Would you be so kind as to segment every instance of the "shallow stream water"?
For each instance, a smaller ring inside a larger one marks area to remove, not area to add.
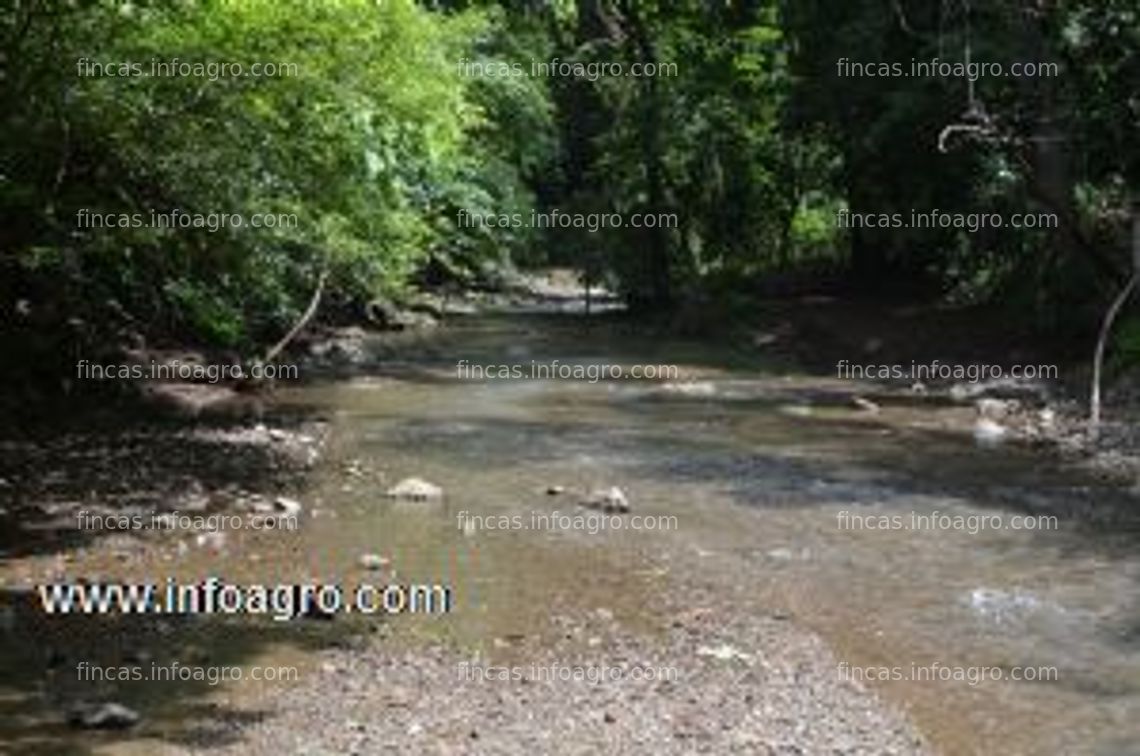
[[[455,608],[448,617],[398,617],[328,623],[190,622],[132,631],[130,644],[193,650],[215,663],[311,663],[311,651],[365,626],[399,644],[442,641],[479,653],[497,654],[503,639],[544,637],[557,613],[604,606],[632,627],[653,628],[669,579],[646,565],[645,555],[677,548],[739,559],[741,579],[775,611],[824,638],[854,676],[867,667],[894,669],[896,677],[934,677],[868,681],[885,699],[906,710],[936,749],[946,753],[1140,754],[1140,496],[1067,466],[1050,452],[1014,446],[980,449],[966,432],[968,409],[881,398],[882,412],[866,413],[849,402],[856,387],[828,376],[810,376],[757,352],[692,341],[650,339],[617,319],[519,313],[470,317],[432,335],[387,342],[381,367],[365,376],[309,383],[281,391],[281,412],[324,416],[330,434],[325,456],[298,495],[311,515],[298,533],[236,533],[222,553],[162,551],[125,564],[81,556],[67,572],[138,580],[218,574],[233,582],[328,580],[350,583],[375,577],[357,566],[361,553],[385,554],[400,581],[444,583],[454,590]],[[26,748],[131,751],[144,744],[122,736],[63,737],[47,716],[65,683],[47,681],[40,652],[47,631],[30,620],[7,631],[0,690],[6,740]],[[667,533],[499,532],[463,526],[473,516],[574,512],[573,491],[615,485],[622,487],[640,514],[675,515],[677,528]],[[253,695],[247,682],[237,686],[123,690],[121,700],[147,708],[148,724],[136,737],[196,742],[222,736],[187,721],[226,715],[226,702]],[[659,381],[464,379],[456,366],[546,363],[556,358],[564,365],[678,365],[682,388]],[[89,620],[49,631],[64,656],[75,659],[126,636]],[[398,503],[380,493],[410,475],[441,485],[446,494],[439,503]],[[984,669],[1048,669],[1038,681],[952,679]],[[16,585],[46,562],[6,559],[0,566],[6,583]],[[871,528],[895,514],[905,523],[927,515],[924,528]],[[1034,529],[994,528],[1017,515],[1039,517]]]

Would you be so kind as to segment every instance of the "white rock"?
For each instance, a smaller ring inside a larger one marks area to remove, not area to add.
[[[275,509],[287,515],[298,515],[302,512],[303,508],[299,501],[286,497],[280,496],[274,500]]]
[[[380,555],[371,553],[361,555],[358,562],[362,568],[369,570],[380,570],[390,565],[390,560]]]
[[[1046,603],[1033,593],[1019,589],[1007,590],[981,587],[972,590],[967,598],[967,602],[974,611],[990,619],[1003,622],[1019,618],[1046,608]],[[1051,605],[1058,612],[1064,612],[1059,606]]]
[[[208,509],[210,501],[208,496],[200,494],[189,494],[180,498],[177,503],[176,510],[188,512],[202,512]]]
[[[443,496],[443,491],[440,487],[421,479],[412,477],[402,480],[386,492],[387,497],[420,501],[438,499]]]
[[[701,646],[696,650],[697,655],[715,658],[721,661],[732,661],[738,659],[749,663],[753,657],[749,654],[745,653],[727,644],[722,644],[715,647]]]
[[[997,419],[1003,418],[1007,416],[1017,409],[1018,403],[1014,400],[1004,400],[992,398],[981,398],[974,403],[980,417],[984,418]]]
[[[140,718],[138,713],[120,704],[114,703],[104,703],[102,704],[79,704],[67,713],[67,720],[73,726],[91,729],[123,729],[131,727],[138,723]]]
[[[952,400],[959,402],[963,402],[971,398],[974,394],[972,389],[966,385],[961,383],[955,383],[949,388],[948,393]]]
[[[221,551],[225,548],[226,540],[225,534],[213,531],[201,533],[196,536],[195,541],[196,545],[200,547],[208,548],[214,551]]]
[[[716,388],[713,383],[706,381],[697,381],[695,382],[671,382],[662,384],[660,390],[664,392],[680,394],[684,396],[697,396],[704,397],[716,395]]]
[[[256,514],[263,514],[261,515],[271,514],[278,511],[276,505],[264,500],[259,497],[251,500],[247,506],[248,510]]]
[[[976,423],[974,429],[974,436],[975,440],[979,445],[988,447],[995,446],[1003,441],[1008,433],[1008,429],[1001,425],[987,418],[981,418]]]
[[[856,396],[851,399],[852,404],[857,408],[867,412],[876,413],[880,411],[880,406],[873,402],[862,397]]]
[[[593,509],[600,509],[608,513],[613,512],[628,512],[630,508],[628,500],[621,488],[614,486],[607,489],[597,489],[593,491],[581,502],[581,506]]]

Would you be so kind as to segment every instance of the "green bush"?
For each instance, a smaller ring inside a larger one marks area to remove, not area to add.
[[[24,17],[14,10],[3,18],[11,29],[28,25],[23,54],[15,58],[0,154],[12,169],[0,187],[11,296],[53,297],[62,312],[81,307],[52,282],[76,281],[90,300],[124,302],[142,322],[229,346],[271,340],[303,309],[322,270],[330,271],[330,289],[346,300],[398,294],[429,255],[463,249],[462,262],[472,266],[500,250],[454,228],[454,208],[478,202],[496,213],[526,197],[516,154],[519,138],[496,130],[490,119],[525,103],[533,114],[520,127],[544,129],[543,91],[501,92],[456,75],[456,61],[473,53],[473,40],[493,33],[494,25],[485,12],[441,15],[407,0],[325,0],[319,3],[271,0],[146,3],[106,0],[60,7],[60,14]],[[79,214],[142,215],[142,227],[80,229]],[[150,228],[151,212],[205,216],[210,228]],[[174,61],[206,75],[112,76],[124,62],[143,72]],[[274,76],[233,76],[235,63],[247,74],[256,65],[277,65]],[[281,221],[273,228],[250,227],[266,215]]]

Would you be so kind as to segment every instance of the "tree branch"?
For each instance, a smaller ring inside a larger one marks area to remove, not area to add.
[[[270,349],[260,361],[263,365],[273,361],[308,323],[317,311],[328,275],[327,266],[321,273],[316,287],[310,302],[306,310],[286,335]]]

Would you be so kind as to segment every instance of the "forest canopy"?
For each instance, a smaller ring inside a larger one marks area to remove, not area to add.
[[[275,340],[304,309],[318,281],[327,279],[325,307],[351,313],[376,296],[398,300],[427,283],[482,284],[514,265],[561,264],[613,285],[637,308],[669,308],[691,300],[744,303],[774,281],[814,281],[862,292],[894,290],[961,303],[999,303],[1042,327],[1085,327],[1130,273],[1129,234],[1136,193],[1140,18],[1132,0],[1062,3],[773,0],[715,3],[606,0],[483,2],[209,0],[160,2],[11,0],[0,14],[4,42],[0,190],[5,336],[40,354],[66,345],[69,355],[138,330],[248,351]],[[623,222],[485,224],[470,219],[553,213]],[[1044,218],[1029,224],[909,222],[932,210],[946,217]],[[1140,321],[1126,317],[1118,331],[1123,351],[1140,352]],[[901,228],[850,222],[870,216],[903,217]]]

